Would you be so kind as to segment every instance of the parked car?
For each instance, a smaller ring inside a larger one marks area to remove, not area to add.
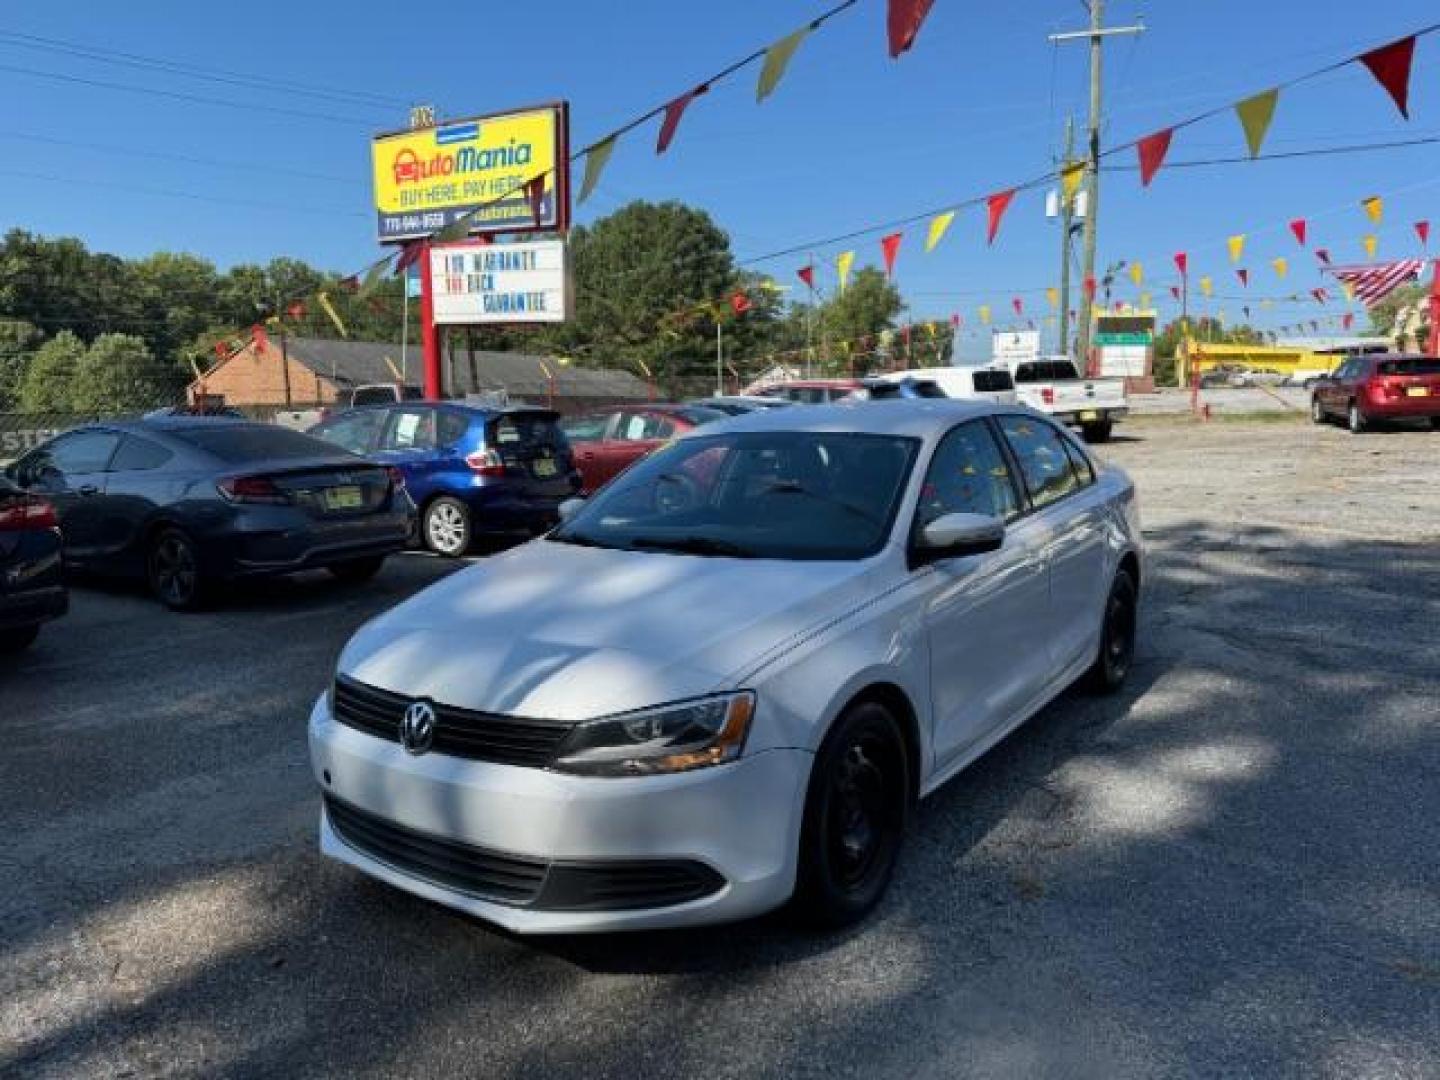
[[[1331,375],[1316,382],[1312,391],[1311,414],[1313,422],[1322,423],[1335,418],[1343,419],[1352,433],[1359,433],[1379,423],[1398,420],[1428,420],[1433,427],[1440,429],[1440,358],[1414,355],[1372,354],[1352,357],[1340,365]]]
[[[731,416],[741,415],[758,410],[788,406],[790,402],[782,399],[751,395],[726,395],[687,401],[687,405],[717,410]]]
[[[915,369],[883,374],[876,378],[890,382],[898,382],[906,378],[926,380],[935,383],[946,397],[962,399],[985,400],[1009,404],[1017,401],[1013,374],[1004,366],[953,366]]]
[[[1072,360],[1064,356],[1015,363],[1013,374],[1017,395],[1021,402],[1068,425],[1079,427],[1088,443],[1106,442],[1111,436],[1114,423],[1128,414],[1128,401],[1123,378],[1083,378]]]
[[[63,580],[62,541],[54,509],[47,501],[23,490],[8,479],[0,478],[0,653],[17,652],[29,646],[36,638],[43,623],[62,615],[68,610],[68,596]]]
[[[421,402],[355,409],[312,427],[309,433],[376,462],[398,469],[419,512],[419,537],[430,550],[450,558],[465,554],[475,537],[534,536],[558,522],[558,505],[581,490],[581,480],[569,445],[557,423],[558,413],[542,409],[488,409],[454,403]]]
[[[796,403],[809,404],[821,404],[863,396],[864,380],[855,378],[815,379],[797,380],[773,384],[756,391],[759,396],[777,398]]]
[[[313,408],[280,410],[274,414],[274,423],[296,430],[305,431],[352,408],[424,400],[423,388],[412,384],[392,383],[359,384],[342,393],[336,403]]]
[[[372,464],[320,440],[272,425],[206,417],[92,424],[76,428],[37,447],[5,470],[11,481],[54,504],[63,536],[66,565],[104,575],[143,577],[159,601],[178,611],[203,607],[221,583],[324,567],[343,580],[360,581],[374,576],[387,556],[404,548],[415,514],[398,471]]]
[[[1208,388],[1227,387],[1235,385],[1235,379],[1245,370],[1241,365],[1223,364],[1218,364],[1207,368],[1199,373],[1198,381],[1201,388]]]
[[[1133,654],[1142,563],[1134,487],[1122,471],[1096,462],[1069,431],[1030,409],[932,399],[767,411],[687,433],[629,470],[587,502],[566,504],[568,517],[554,533],[435,584],[362,628],[343,650],[332,688],[315,703],[308,726],[313,772],[323,797],[319,842],[324,853],[405,890],[526,933],[663,927],[744,918],[791,901],[822,926],[859,920],[886,891],[916,798],[929,795],[1081,676],[1108,690],[1124,682]]]
[[[644,457],[673,438],[702,425],[727,418],[727,414],[717,409],[687,404],[643,403],[608,411],[587,413],[561,419],[560,425],[573,447],[577,464],[583,481],[582,494],[588,494],[595,491],[634,462]]]

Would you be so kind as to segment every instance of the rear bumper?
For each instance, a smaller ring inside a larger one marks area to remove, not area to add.
[[[0,593],[0,630],[18,629],[37,625],[64,615],[68,610],[68,594],[64,586],[54,585],[15,592]]]
[[[1379,420],[1422,419],[1440,416],[1440,394],[1433,394],[1420,397],[1411,397],[1372,399],[1364,399],[1361,406],[1366,417]]]
[[[63,578],[62,544],[58,530],[38,530],[21,534],[0,560],[0,629],[14,629],[36,625],[64,614],[68,609],[68,597]]]
[[[1128,407],[1110,407],[1098,406],[1093,408],[1068,408],[1062,411],[1050,412],[1052,418],[1066,424],[1077,424],[1119,420],[1128,415]]]
[[[471,529],[475,535],[537,535],[547,531],[559,522],[558,504],[578,494],[579,485],[572,486],[567,480],[546,485],[546,490],[539,492],[518,491],[503,485],[474,487],[455,493],[471,510]]]
[[[413,529],[413,515],[406,509],[367,515],[353,519],[317,520],[295,511],[265,511],[238,515],[230,531],[201,542],[211,573],[224,578],[261,577],[323,567],[350,560],[386,556],[406,549]]]

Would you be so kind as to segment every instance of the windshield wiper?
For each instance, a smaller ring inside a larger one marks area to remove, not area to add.
[[[698,535],[677,536],[644,536],[632,538],[629,542],[631,549],[669,551],[688,554],[726,556],[742,558],[756,558],[756,553],[750,549],[729,541]]]
[[[793,481],[779,481],[769,484],[761,494],[798,494],[829,505],[835,506],[873,525],[884,525],[883,521],[865,510],[848,502],[816,493]]]

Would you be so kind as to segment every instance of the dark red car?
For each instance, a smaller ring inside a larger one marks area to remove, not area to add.
[[[1349,358],[1329,375],[1313,384],[1311,418],[1318,424],[1333,418],[1344,420],[1352,432],[1359,433],[1376,423],[1397,420],[1429,420],[1432,426],[1440,428],[1440,357],[1388,354],[1373,354]]]
[[[573,448],[575,461],[583,481],[582,494],[590,494],[627,467],[676,436],[703,424],[728,418],[723,412],[700,406],[659,403],[644,403],[608,411],[582,414],[562,419],[560,424]]]

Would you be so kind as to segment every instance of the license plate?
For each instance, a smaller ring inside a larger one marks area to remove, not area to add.
[[[556,475],[557,469],[553,460],[546,458],[540,458],[533,461],[533,468],[534,474],[538,477],[552,477]]]
[[[1080,412],[1080,419],[1083,421],[1093,421],[1098,419],[1098,413],[1094,410],[1085,410]]]
[[[356,509],[363,506],[363,492],[359,486],[343,486],[323,489],[322,497],[325,508],[329,510],[339,510]]]
[[[1430,392],[1429,388],[1425,386],[1416,386],[1412,387],[1408,387],[1406,391],[1407,395],[1413,397],[1421,397],[1428,396]]]

